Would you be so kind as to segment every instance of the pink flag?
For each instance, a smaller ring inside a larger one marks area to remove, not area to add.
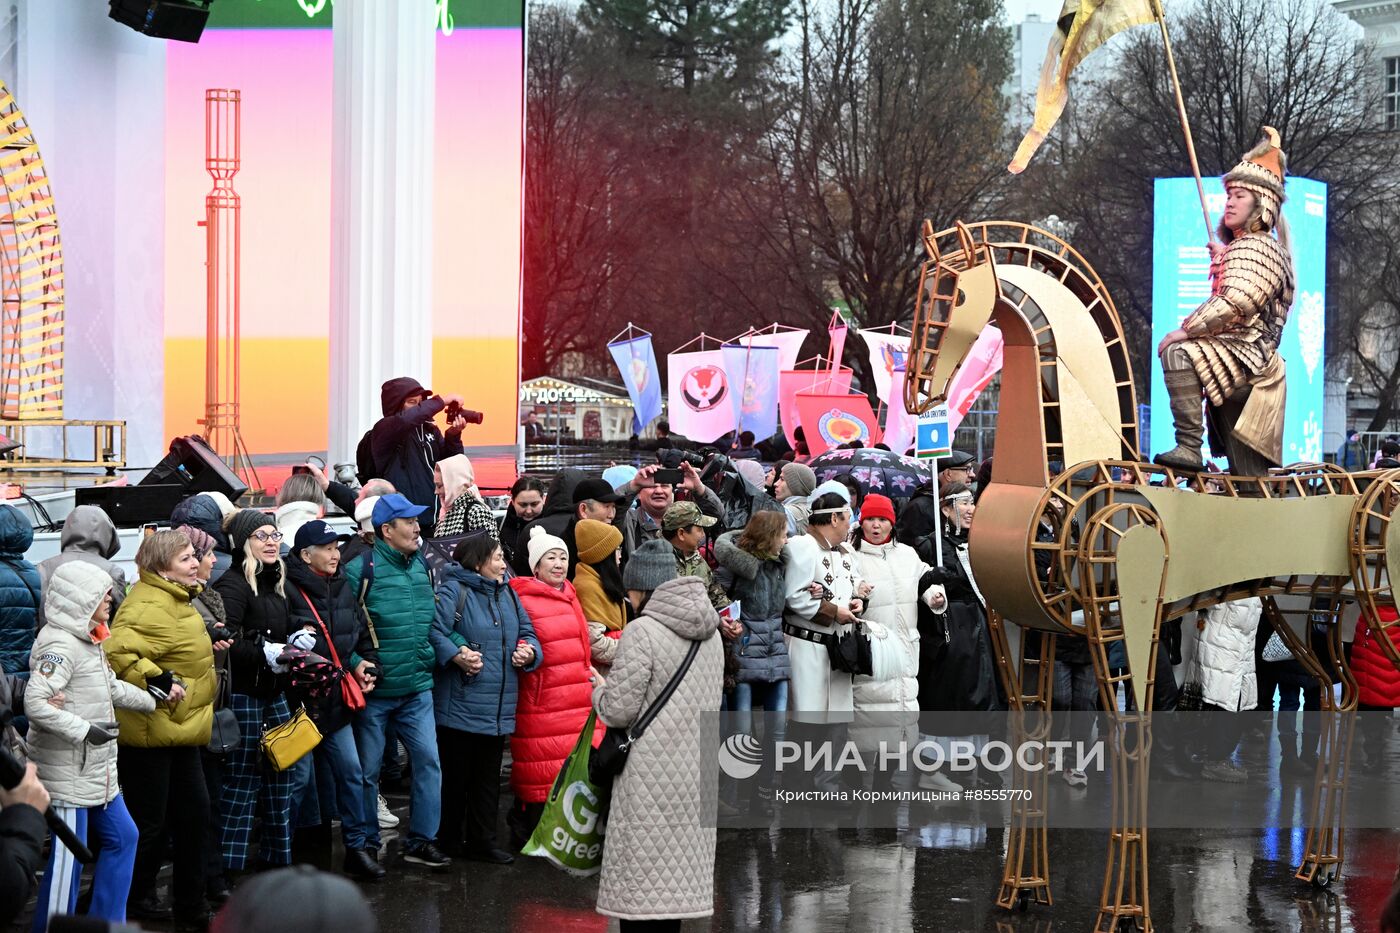
[[[839,367],[842,359],[847,332],[847,326],[839,311],[834,310],[829,326],[830,348],[828,368],[835,369]]]
[[[949,389],[948,399],[950,431],[955,431],[981,393],[1001,369],[1003,358],[1003,340],[1000,328],[986,327],[979,336],[956,375]]]
[[[761,332],[739,338],[738,343],[760,347],[776,347],[779,351],[779,369],[793,369],[798,361],[802,345],[810,331],[803,329],[775,330],[768,332]]]
[[[904,402],[905,378],[905,370],[901,368],[893,371],[891,375],[890,397],[886,404],[884,430],[884,441],[895,454],[902,454],[913,444],[916,428],[917,418],[907,412]]]
[[[800,421],[795,402],[797,393],[802,391],[823,392],[842,395],[849,394],[852,375],[851,369],[842,368],[833,371],[825,370],[785,370],[779,374],[779,411],[784,432],[790,446],[795,446],[796,440],[794,432]]]

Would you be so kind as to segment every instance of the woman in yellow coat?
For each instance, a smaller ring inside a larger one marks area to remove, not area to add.
[[[116,676],[153,694],[159,702],[155,713],[140,714],[118,709],[119,734],[118,769],[127,803],[140,835],[127,912],[129,918],[140,920],[168,918],[170,909],[157,902],[154,888],[167,836],[174,839],[173,905],[176,921],[193,925],[208,919],[204,898],[203,852],[210,804],[199,753],[210,737],[216,686],[210,637],[191,600],[200,590],[197,575],[199,565],[188,537],[180,531],[160,531],[144,540],[135,558],[140,574],[113,621],[111,636],[103,644]]]

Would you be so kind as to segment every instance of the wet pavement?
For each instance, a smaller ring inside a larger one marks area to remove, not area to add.
[[[688,921],[684,930],[865,931],[987,931],[991,933],[1042,933],[1092,930],[1106,861],[1107,833],[1094,830],[1051,830],[1053,906],[1032,906],[1027,913],[1009,913],[994,906],[1007,834],[1000,825],[941,822],[934,807],[914,807],[905,828],[866,831],[722,830],[717,850],[715,916],[708,921]],[[1358,830],[1346,834],[1347,863],[1343,877],[1325,892],[1293,879],[1293,871],[1304,852],[1302,829],[1291,832],[1235,833],[1159,830],[1150,836],[1152,912],[1158,931],[1296,931],[1332,933],[1373,931],[1394,875],[1400,831]],[[391,877],[365,889],[379,916],[382,930],[446,931],[478,928],[514,931],[608,931],[608,921],[592,911],[597,880],[573,878],[537,858],[521,858],[511,867],[458,862],[440,875],[395,862],[391,845]]]
[[[717,850],[714,917],[685,923],[687,933],[705,930],[832,931],[985,931],[989,933],[1044,933],[1092,930],[1106,861],[1108,833],[1091,829],[1053,829],[1049,832],[1053,904],[1014,914],[994,906],[1007,838],[1003,825],[943,819],[935,806],[916,804],[903,811],[900,828],[872,830],[720,830]],[[1259,831],[1151,830],[1151,902],[1155,928],[1162,933],[1222,933],[1247,930],[1274,933],[1372,933],[1395,874],[1400,830],[1352,830],[1345,833],[1346,861],[1343,877],[1323,892],[1292,877],[1304,851],[1304,831]],[[363,886],[384,932],[442,933],[474,929],[535,933],[617,930],[593,910],[598,879],[571,877],[539,858],[520,857],[511,867],[459,861],[440,873],[400,862],[396,833],[385,831],[387,880]],[[329,868],[341,860],[337,852],[298,850],[296,859]],[[406,820],[407,799],[391,795],[391,806]],[[29,930],[27,913],[14,929]]]

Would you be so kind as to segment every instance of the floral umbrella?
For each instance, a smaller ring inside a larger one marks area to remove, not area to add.
[[[930,465],[922,461],[875,448],[829,450],[809,463],[819,482],[825,482],[843,475],[849,475],[859,483],[865,494],[878,493],[894,499],[908,499],[920,485],[930,481]]]

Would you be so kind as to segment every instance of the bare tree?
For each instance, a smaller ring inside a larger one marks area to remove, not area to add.
[[[1339,372],[1348,374],[1359,395],[1374,402],[1366,431],[1384,431],[1400,409],[1400,232],[1392,209],[1373,211],[1370,224],[1353,223],[1336,284],[1337,304],[1345,310],[1333,330],[1331,354],[1340,358]]]
[[[912,318],[920,256],[919,227],[926,217],[941,225],[974,215],[1002,178],[1006,129],[1002,87],[1009,70],[1009,36],[999,23],[1000,0],[839,0],[821,10],[803,0],[798,13],[801,42],[788,61],[789,88],[764,154],[772,181],[756,208],[769,212],[763,246],[778,258],[795,293],[802,296],[809,324],[824,325],[832,299],[843,299],[861,326],[877,326]]]
[[[524,371],[527,377],[558,372],[571,354],[582,360],[600,355],[581,351],[598,350],[619,325],[618,299],[643,272],[636,235],[645,204],[630,196],[630,160],[610,130],[618,121],[605,87],[611,76],[598,64],[602,56],[570,11],[558,5],[532,7],[528,56],[527,145],[524,203]]]

